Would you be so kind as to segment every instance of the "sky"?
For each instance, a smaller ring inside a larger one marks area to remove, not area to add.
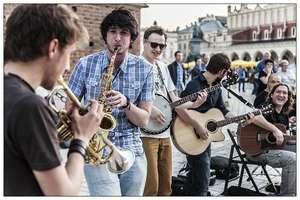
[[[193,22],[197,21],[199,17],[205,17],[207,14],[212,15],[210,14],[221,16],[227,16],[227,4],[146,4],[150,7],[146,8],[142,8],[141,13],[141,27],[148,27],[152,25],[155,19],[158,25],[170,31],[176,30],[176,27],[184,28],[186,25],[190,25],[192,21]]]

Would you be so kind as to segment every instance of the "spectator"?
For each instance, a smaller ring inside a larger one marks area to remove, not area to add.
[[[296,76],[295,72],[294,74],[289,70],[288,65],[289,67],[289,62],[287,60],[283,59],[284,60],[281,60],[279,64],[280,68],[280,69],[277,74],[281,77],[282,82],[287,84],[294,90],[296,82]]]
[[[272,73],[273,68],[274,64],[273,60],[269,59],[270,60],[265,60],[265,66],[263,70],[259,72],[258,79],[259,77],[258,82],[258,86],[256,95],[257,95],[264,90],[267,86],[267,82],[269,78],[269,77]]]
[[[178,96],[183,90],[185,86],[185,71],[182,64],[183,60],[183,56],[182,52],[178,51],[176,51],[174,55],[175,57],[175,61],[169,65],[168,66],[169,71],[173,82],[177,90]]]
[[[241,66],[239,66],[238,72],[239,80],[238,90],[240,93],[241,86],[242,84],[242,89],[244,93],[245,91],[245,84],[246,74],[246,70]]]

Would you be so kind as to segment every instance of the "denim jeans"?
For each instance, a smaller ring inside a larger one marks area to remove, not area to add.
[[[294,152],[283,150],[270,150],[266,153],[261,154],[257,156],[248,157],[252,160],[263,162],[275,168],[282,168],[281,180],[280,195],[285,196],[295,196],[296,194],[296,153]]]
[[[147,176],[146,183],[144,191],[144,196],[170,196],[171,194],[172,167],[172,147],[171,143],[170,138],[158,138],[142,137],[143,145],[147,159]]]
[[[142,196],[143,194],[146,179],[147,171],[147,163],[146,158],[144,153],[143,155],[137,156],[133,165],[128,171],[120,175],[110,172],[107,167],[107,163],[99,166],[85,165],[84,169],[85,175],[89,190],[91,196]]]
[[[209,184],[210,172],[211,149],[211,145],[209,145],[206,150],[202,153],[198,155],[193,156],[188,154],[187,158],[189,170],[186,181],[184,185],[184,191],[185,195],[190,196],[207,196],[208,188]]]

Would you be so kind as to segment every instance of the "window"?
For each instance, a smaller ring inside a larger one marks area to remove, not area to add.
[[[256,31],[253,31],[252,34],[252,38],[253,40],[257,40],[257,35]]]
[[[277,30],[277,39],[281,39],[282,37],[282,29],[280,28],[278,29]]]
[[[184,50],[186,50],[186,44],[184,42]]]
[[[268,30],[264,30],[264,39],[267,40],[269,39],[269,31]]]
[[[296,37],[296,27],[294,25],[291,29],[291,37]]]

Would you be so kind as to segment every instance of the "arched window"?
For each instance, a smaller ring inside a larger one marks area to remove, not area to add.
[[[253,31],[252,34],[252,40],[257,40],[257,35],[256,31]]]
[[[269,39],[269,31],[268,30],[264,30],[264,39],[267,40]]]
[[[291,37],[296,37],[296,27],[294,25],[291,29]]]
[[[282,29],[280,28],[278,29],[277,30],[277,39],[281,39],[282,37]]]

